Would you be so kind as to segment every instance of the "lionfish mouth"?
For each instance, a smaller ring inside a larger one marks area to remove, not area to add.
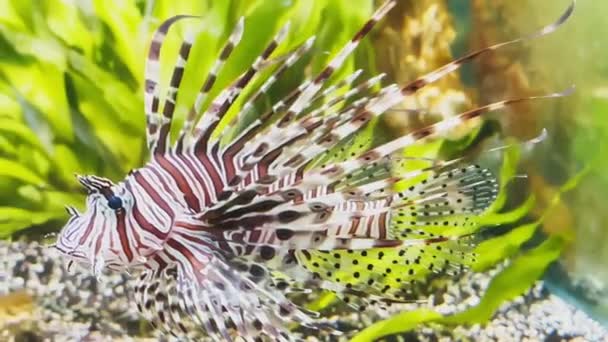
[[[82,252],[76,249],[67,249],[59,244],[55,244],[50,247],[54,248],[65,258],[68,272],[72,270],[74,263],[83,264],[88,264],[87,260],[86,255]]]
[[[71,271],[74,265],[77,264],[90,270],[91,274],[99,280],[105,268],[114,271],[120,271],[121,269],[118,264],[106,261],[101,252],[94,254],[89,257],[83,252],[77,249],[68,250],[57,245],[53,246],[66,260],[66,267],[68,271]]]
[[[60,234],[58,242],[52,246],[64,257],[67,263],[67,270],[70,271],[75,263],[80,265],[86,268],[90,268],[91,272],[96,278],[100,277],[106,264],[104,260],[102,249],[97,249],[95,253],[90,253],[90,251],[85,249],[82,244],[76,243],[72,245],[67,244],[70,240]]]

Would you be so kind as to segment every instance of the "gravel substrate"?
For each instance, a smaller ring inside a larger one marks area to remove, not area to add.
[[[510,302],[506,303],[497,311],[492,320],[483,326],[475,325],[468,327],[458,327],[449,331],[443,330],[439,327],[422,327],[416,331],[416,339],[420,341],[453,341],[454,339],[480,341],[608,341],[608,332],[603,326],[588,317],[585,313],[556,296],[549,293],[543,286],[542,282],[538,282],[530,291]]]
[[[139,318],[135,308],[127,299],[127,277],[115,274],[102,276],[98,281],[87,272],[81,272],[75,269],[68,273],[63,260],[53,248],[46,248],[35,242],[29,244],[0,242],[0,297],[10,298],[18,293],[22,299],[24,294],[31,297],[33,304],[29,309],[16,310],[0,307],[6,317],[0,316],[0,341],[16,339],[30,341],[46,340],[57,341],[82,341],[106,339],[110,340],[128,337],[128,332],[138,326]]]
[[[129,278],[118,275],[104,275],[98,282],[86,272],[75,270],[68,272],[62,260],[54,250],[43,247],[36,243],[12,243],[0,242],[0,340],[51,341],[132,341],[157,340],[151,337],[134,337],[149,329],[139,319],[134,305],[129,302]],[[584,313],[548,292],[540,282],[527,293],[502,306],[491,322],[484,326],[460,327],[448,330],[439,326],[423,326],[403,336],[406,341],[441,341],[464,340],[487,341],[557,341],[568,340],[591,341],[608,341],[608,331]],[[476,305],[492,276],[499,270],[494,270],[485,274],[469,274],[442,293],[438,293],[431,297],[428,305],[441,313],[448,314]],[[350,327],[356,330],[370,324],[379,317],[387,317],[397,311],[421,306],[412,304],[392,308],[387,312],[378,312],[372,315],[348,314],[333,317],[338,325]],[[15,308],[10,305],[15,298],[31,298],[31,304]]]

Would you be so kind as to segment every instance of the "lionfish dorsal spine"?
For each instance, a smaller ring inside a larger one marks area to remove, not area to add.
[[[241,41],[244,30],[244,17],[241,17],[238,21],[225,44],[221,49],[218,57],[210,69],[204,82],[198,93],[194,102],[187,114],[185,121],[179,133],[178,138],[175,144],[175,148],[178,153],[181,152],[185,145],[189,145],[193,127],[197,118],[201,111],[210,91],[213,87],[217,79],[218,74],[220,73],[228,58]]]
[[[252,81],[262,68],[264,64],[270,57],[282,41],[286,38],[290,26],[288,22],[265,48],[248,69],[229,86],[221,92],[211,103],[209,107],[195,126],[193,140],[195,145],[195,149],[202,151],[207,151],[209,147],[214,144],[212,136],[214,130],[242,92],[247,85]]]
[[[194,18],[193,16],[187,15],[179,15],[170,18],[161,24],[158,29],[154,32],[152,40],[149,49],[146,61],[144,75],[144,106],[146,117],[146,138],[148,147],[152,152],[155,148],[159,138],[159,126],[161,119],[159,115],[160,101],[160,53],[163,42],[171,26],[180,20],[187,18]]]
[[[305,54],[308,52],[314,43],[316,37],[311,37],[299,47],[283,56],[278,57],[273,60],[269,61],[269,64],[275,60],[282,63],[277,69],[272,72],[264,82],[249,99],[247,99],[242,108],[242,110],[237,113],[237,117],[229,123],[229,129],[235,129],[234,125],[245,118],[245,116],[252,112],[256,103],[263,98],[275,82]],[[227,146],[222,148],[222,154],[226,156],[228,150],[232,149],[240,144],[245,137],[251,137],[251,132],[253,132],[275,112],[269,111],[259,116],[255,121],[244,128],[237,138],[227,144]]]

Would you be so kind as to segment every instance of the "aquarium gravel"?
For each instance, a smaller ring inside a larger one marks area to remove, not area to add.
[[[422,327],[415,332],[416,338],[420,341],[451,341],[455,339],[469,339],[477,341],[608,341],[608,333],[605,328],[578,309],[557,296],[550,294],[540,281],[525,294],[510,302],[504,304],[495,314],[492,320],[483,326],[478,324],[468,327],[459,326],[454,329],[447,329],[443,327]],[[453,300],[460,294],[473,290],[471,285],[478,284],[482,290],[484,283],[486,286],[491,278],[484,274],[475,274],[471,279],[471,283],[463,282],[451,288],[447,295]],[[469,293],[471,301],[479,300],[480,291]],[[440,306],[445,307],[449,310],[453,305]]]
[[[0,307],[0,312],[4,312],[6,319],[0,319],[0,340],[13,336],[18,338],[34,337],[56,341],[82,340],[99,330],[108,339],[126,336],[131,326],[137,327],[138,320],[136,310],[127,300],[126,285],[127,277],[119,274],[104,274],[98,280],[84,272],[68,272],[65,263],[54,249],[44,247],[38,243],[2,242],[0,246],[0,296],[7,298],[23,293],[31,298],[33,305],[18,312],[13,309]]]
[[[143,341],[156,339],[140,337],[142,330],[147,331],[147,325],[140,325],[135,308],[128,302],[128,278],[120,275],[102,275],[98,282],[86,272],[69,272],[55,250],[43,246],[36,242],[0,242],[0,297],[5,298],[24,292],[32,298],[32,308],[18,312],[0,306],[0,340],[20,340],[37,341],[41,340],[66,341],[83,340],[87,341],[134,340]],[[540,281],[530,291],[501,307],[492,320],[485,326],[458,327],[453,329],[437,326],[423,326],[405,335],[406,340],[410,338],[422,341],[450,341],[456,339],[471,339],[477,341],[556,341],[567,340],[590,341],[604,341],[608,339],[608,331],[584,313],[548,292]],[[477,304],[493,275],[499,271],[500,267],[486,273],[473,273],[462,278],[443,293],[432,296],[427,304],[410,304],[410,308],[427,305],[444,314],[456,312]],[[361,328],[377,317],[351,313],[340,316],[333,316],[340,324]],[[394,310],[403,310],[402,306],[393,308],[386,312],[379,312],[378,316],[387,316]],[[311,336],[309,340],[317,340]]]

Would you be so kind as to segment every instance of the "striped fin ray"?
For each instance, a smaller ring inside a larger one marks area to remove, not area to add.
[[[252,146],[258,146],[255,151],[242,156],[243,163],[242,170],[254,170],[257,174],[253,177],[253,181],[261,180],[262,184],[272,183],[270,180],[282,177],[301,166],[306,164],[309,160],[339,143],[342,139],[332,139],[336,137],[328,131],[336,127],[336,123],[354,117],[361,105],[359,100],[357,104],[348,107],[342,112],[335,113],[331,115],[312,117],[307,116],[299,120],[292,122],[287,126],[280,129],[274,126],[263,136],[251,143]],[[276,163],[279,156],[281,160],[288,159],[282,167],[275,167],[275,173],[269,174],[269,168]],[[289,151],[300,151],[299,145],[304,143],[303,148],[308,154],[290,154]],[[312,141],[311,145],[304,144]]]
[[[358,169],[367,164],[375,162],[402,149],[427,140],[433,138],[441,137],[448,133],[452,130],[470,121],[506,107],[517,103],[534,100],[564,97],[572,93],[573,88],[569,88],[562,92],[545,95],[511,99],[497,102],[464,112],[456,116],[444,120],[424,128],[420,129],[384,144],[369,150],[356,158],[346,161],[329,165],[324,168],[316,168],[307,172],[306,176],[303,178],[303,182],[310,182],[312,187],[319,182],[330,183]]]
[[[318,75],[312,82],[303,84],[290,94],[286,100],[291,103],[287,110],[278,121],[275,126],[270,127],[269,135],[283,135],[282,129],[288,124],[300,113],[307,108],[310,102],[334,72],[353,51],[359,44],[361,40],[388,11],[395,5],[395,1],[386,1],[374,14],[372,17],[363,27],[338,53]],[[245,170],[241,170],[234,176],[241,181],[251,169],[246,166]],[[267,147],[263,143],[257,146],[253,145],[253,149],[264,151]],[[252,145],[251,143],[245,143],[244,149],[250,150]],[[280,101],[275,107],[285,104]],[[256,154],[262,154],[261,152]]]
[[[352,73],[344,78],[338,81],[337,83],[330,86],[325,89],[319,94],[312,98],[312,102],[318,101],[321,102],[327,102],[327,99],[331,99],[337,96],[329,96],[331,95],[340,89],[344,87],[350,87],[358,77],[362,74],[363,70],[361,69],[357,69]]]
[[[219,73],[234,49],[239,43],[242,37],[244,29],[244,18],[241,17],[229,37],[227,41],[221,50],[219,56],[214,63],[209,72],[203,85],[199,91],[193,105],[189,111],[182,127],[176,144],[177,150],[181,150],[184,141],[191,132],[197,117],[200,112],[209,93],[213,87]]]
[[[260,129],[268,119],[279,111],[275,109],[276,105],[270,110],[263,113],[260,117],[250,124],[232,141],[221,151],[222,159],[226,162],[228,173],[231,177],[231,187],[226,189],[226,193],[232,193],[236,190],[242,179],[249,174],[250,169],[246,170],[243,169],[243,156],[253,152],[253,149],[260,148],[266,148],[262,145],[252,145],[251,140],[256,138],[260,133]],[[279,106],[285,103],[289,103],[294,100],[301,89],[305,88],[306,82],[278,103]]]
[[[243,90],[253,79],[258,73],[270,56],[286,37],[290,26],[289,23],[284,26],[256,59],[247,71],[230,86],[221,92],[213,101],[194,128],[194,135],[193,140],[196,145],[195,148],[206,152],[208,146],[213,145],[209,141],[215,128],[234,102],[239,96]]]
[[[160,65],[159,61],[161,48],[165,38],[171,26],[180,20],[188,18],[195,18],[197,17],[186,15],[178,15],[165,20],[157,29],[154,34],[149,50],[145,66],[144,79],[145,77],[144,100],[144,104],[146,116],[146,123],[147,129],[146,131],[147,145],[150,151],[154,150],[159,138],[159,106],[160,102],[159,95]]]
[[[280,65],[278,69],[274,71],[249,100],[244,105],[242,110],[232,122],[230,127],[234,127],[237,122],[244,120],[246,115],[253,111],[254,104],[262,98],[279,77],[298,61],[305,53],[309,51],[316,38],[312,37],[285,58],[284,63]],[[271,110],[263,114],[251,123],[236,137],[220,150],[219,154],[225,165],[227,178],[230,179],[235,176],[235,155],[253,135],[261,125],[273,115],[274,111]]]
[[[312,111],[307,115],[310,117],[322,116],[330,111],[331,108],[341,102],[349,100],[360,94],[364,91],[370,89],[378,84],[385,78],[386,74],[379,74],[359,84],[345,93],[340,95],[329,97],[324,91],[323,97],[327,98],[325,103],[318,108]],[[344,85],[350,85],[350,80],[345,79],[345,84],[340,84],[336,87],[346,86]],[[332,90],[331,87],[327,90]]]
[[[275,114],[281,114],[284,109],[294,101],[299,95],[311,82],[307,80],[303,82],[295,89],[283,98],[275,103],[269,110],[261,114],[258,119],[246,127],[244,131],[239,136],[239,137],[229,144],[227,150],[233,149],[233,145],[238,146],[237,152],[243,148],[248,139],[255,136],[259,133],[259,129]],[[247,145],[251,150],[251,143]]]
[[[371,119],[372,115],[365,116],[365,120],[355,119],[363,117],[358,113],[362,112],[369,113],[360,107],[371,103],[372,110],[377,111],[378,116],[383,110],[376,104],[380,102],[385,109],[392,105],[387,101],[379,101],[399,90],[393,85],[382,89],[377,97],[354,104],[342,112],[320,117],[310,117],[306,116],[283,127],[272,126],[269,132],[259,138],[259,142],[254,140],[252,146],[257,146],[256,150],[244,156],[243,169],[257,171],[254,181],[260,178],[266,184],[268,179],[277,178],[299,167],[303,168],[309,160],[341,142],[348,134],[340,136],[334,134],[337,124],[343,121],[353,121],[353,131],[362,127]],[[313,142],[303,148],[309,153],[305,155],[299,154],[290,155],[284,152],[289,150],[289,146],[295,146],[304,140]],[[289,158],[284,168],[276,168],[276,174],[268,174],[268,169],[280,155],[284,159]],[[310,138],[319,132],[323,133],[315,140]],[[391,96],[394,104],[396,98]],[[271,144],[274,148],[270,148]]]
[[[338,131],[333,129],[331,133],[324,137],[326,145],[333,146],[344,138],[360,129],[374,117],[383,113],[400,102],[404,96],[410,95],[425,85],[435,81],[459,68],[462,64],[486,52],[526,40],[536,38],[551,33],[567,20],[573,12],[573,3],[560,18],[559,20],[552,24],[531,35],[476,51],[453,62],[412,82],[399,90],[395,87],[387,87],[382,95],[372,100],[364,110],[359,112],[349,121],[343,122]],[[284,117],[280,120],[277,126],[271,128],[266,137],[276,140],[276,135],[283,136],[291,134],[294,138],[286,142],[293,142],[306,136],[300,128],[288,131],[284,125],[293,119],[294,113],[289,109]],[[436,137],[454,127],[456,119],[449,119],[423,130],[419,130],[419,136],[411,134],[396,140],[403,142],[411,138],[410,144],[420,139],[427,138],[421,135],[432,128],[436,128],[433,133]],[[259,156],[245,163],[247,170],[251,170],[254,164],[259,163],[267,154],[268,143],[263,141],[256,144],[250,142],[251,147],[246,151],[254,151],[253,154]],[[498,110],[497,106],[502,106],[522,100],[517,99],[489,106],[484,110]],[[374,151],[370,152],[362,158],[371,158],[367,162],[374,160],[370,156]],[[470,112],[480,114],[484,111],[481,108]],[[273,150],[275,154],[281,154],[282,150],[277,148]],[[312,149],[323,150],[315,146],[309,147]],[[293,155],[292,159],[304,159]],[[357,164],[356,160],[345,163]],[[400,149],[409,145],[404,144]],[[301,92],[298,98],[303,96]],[[382,12],[381,8],[377,13]],[[273,130],[277,131],[273,135]],[[248,159],[246,155],[243,159]]]
[[[196,334],[200,335],[195,322],[185,315],[179,300],[180,295],[177,291],[176,281],[177,279],[177,270],[174,266],[160,271],[146,271],[141,274],[138,283],[135,287],[135,298],[138,310],[150,321],[153,327],[159,329],[165,333],[179,339],[188,340],[201,337]]]
[[[332,149],[341,144],[350,137],[353,132],[361,130],[371,120],[372,116],[366,116],[364,121],[360,113],[366,113],[366,107],[372,106],[376,98],[363,98],[347,107],[342,111],[327,115],[318,118],[312,117],[308,117],[294,124],[301,127],[294,127],[294,131],[302,131],[302,136],[296,138],[301,142],[305,138],[306,142],[299,143],[301,147],[297,150],[285,150],[289,153],[284,153],[281,159],[274,160],[271,169],[280,170],[278,175],[297,170],[301,172],[307,167],[312,160],[322,156],[326,153],[331,153]],[[387,90],[391,88],[385,88],[382,90]],[[297,143],[291,145],[298,146]],[[352,124],[348,124],[349,120]]]
[[[254,150],[259,144],[259,142],[251,142],[247,140],[258,136],[261,127],[276,114],[284,114],[284,110],[296,100],[300,95],[312,82],[310,81],[305,81],[283,98],[274,104],[270,109],[259,116],[254,122],[250,124],[240,133],[238,137],[228,144],[226,149],[226,153],[233,157],[237,152],[241,152],[241,155],[246,155]],[[313,102],[324,98],[337,89],[348,85],[361,74],[359,69],[352,74],[348,76],[337,84],[329,87],[323,93],[316,96],[312,99]],[[281,73],[288,68],[282,68]],[[246,142],[248,148],[243,149],[245,146]],[[288,67],[292,65],[285,65],[282,67]],[[271,78],[273,82],[276,80]]]
[[[318,127],[305,139],[300,139],[289,146],[273,163],[270,169],[283,169],[288,172],[291,169],[285,167],[287,163],[295,158],[301,159],[297,166],[304,164],[310,159],[305,156],[318,157],[318,153],[308,151],[313,150],[317,150],[321,153],[330,151],[329,149],[320,146],[322,143],[322,138],[331,131],[334,127],[338,127],[364,107],[371,99],[366,97],[362,97],[338,111],[331,113],[332,107],[343,101],[347,101],[351,98],[358,95],[362,92],[371,88],[381,81],[385,75],[381,74],[365,81],[344,93],[344,94],[328,98],[326,103],[311,112],[306,116],[304,121],[299,121],[297,125],[302,125],[312,127]],[[292,169],[294,168],[293,163],[290,163]],[[314,142],[311,147],[310,141]]]
[[[323,86],[325,83],[342,64],[346,59],[359,45],[362,39],[368,34],[378,21],[379,21],[396,5],[395,1],[390,0],[385,2],[376,10],[372,16],[355,35],[336,55],[316,77],[299,95],[291,105],[284,116],[279,121],[277,126],[280,128],[285,126],[305,109],[307,108],[311,100]]]
[[[233,124],[237,122],[239,118],[243,118],[242,116],[247,114],[253,111],[253,108],[256,102],[260,100],[268,91],[277,80],[305,54],[310,50],[316,39],[317,38],[313,36],[292,52],[283,57],[283,62],[266,80],[248,100],[243,106],[243,110],[239,113],[239,117],[232,121]],[[260,116],[260,121],[265,121],[271,113]]]
[[[170,140],[169,134],[171,129],[171,125],[176,106],[178,91],[183,77],[185,66],[187,62],[194,39],[193,33],[187,32],[181,45],[179,50],[178,55],[170,81],[169,86],[163,108],[162,116],[158,136],[158,140],[152,151],[153,154],[165,154],[170,143],[169,138]]]
[[[356,71],[326,89],[321,93],[316,95],[311,101],[313,103],[317,101],[323,103],[320,107],[310,111],[303,111],[304,116],[308,118],[323,116],[334,106],[341,102],[346,101],[350,98],[355,96],[366,88],[372,87],[382,79],[385,75],[380,75],[366,81],[354,88],[349,90],[343,94],[333,94],[339,89],[346,87],[350,87],[356,78],[362,73],[361,69]],[[291,140],[289,145],[284,147],[291,150],[299,148],[305,143],[304,139],[298,139],[296,140]],[[251,142],[252,146],[268,144],[270,139],[262,136]],[[274,161],[275,164],[278,163],[286,157],[294,154],[288,150],[285,150],[279,159]],[[323,118],[323,122],[328,121],[332,123],[338,121],[334,118],[340,114],[334,114],[331,118]],[[308,136],[308,140],[314,140],[316,135],[323,134],[318,130],[313,132],[314,136]],[[293,122],[291,126],[285,127],[281,130],[285,132],[290,132],[294,126]],[[243,159],[249,159],[247,151],[243,151]],[[348,112],[353,106],[342,109],[342,112]],[[289,136],[283,136],[282,139],[289,139]],[[282,141],[278,141],[279,145]],[[248,162],[252,164],[256,162]]]

